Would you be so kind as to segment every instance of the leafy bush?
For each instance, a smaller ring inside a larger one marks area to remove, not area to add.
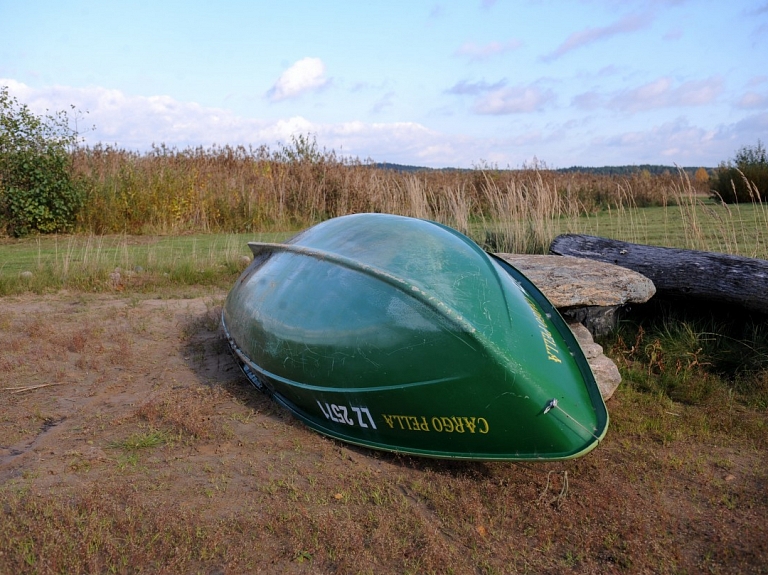
[[[759,139],[756,146],[744,146],[736,154],[733,161],[721,164],[718,169],[716,177],[714,190],[716,198],[728,203],[742,203],[761,202],[768,192],[768,161],[765,148]]]
[[[69,122],[65,111],[52,116],[38,116],[31,112],[28,107],[9,95],[7,87],[0,87],[0,231],[18,237],[34,232],[47,233],[71,231],[85,196],[82,183],[71,175],[72,157],[70,152],[77,142],[77,133],[69,128]]]

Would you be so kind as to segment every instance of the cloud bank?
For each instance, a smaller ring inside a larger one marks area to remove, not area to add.
[[[507,86],[503,83],[459,83],[451,93],[473,96],[476,113],[493,115],[518,114],[504,137],[480,137],[437,130],[416,122],[377,122],[347,121],[335,123],[319,123],[298,114],[271,121],[239,116],[228,110],[179,101],[167,95],[137,96],[102,87],[75,88],[64,86],[32,87],[13,80],[0,78],[0,85],[8,86],[10,94],[39,114],[76,107],[81,113],[78,123],[87,144],[107,144],[130,150],[148,151],[154,143],[180,148],[215,145],[276,146],[289,142],[292,136],[313,135],[321,147],[336,151],[341,157],[435,167],[470,167],[486,161],[505,167],[517,167],[535,155],[553,167],[655,163],[714,166],[730,157],[738,147],[764,137],[768,127],[765,95],[754,91],[745,93],[742,105],[753,113],[732,123],[709,128],[694,125],[682,115],[676,119],[634,130],[598,130],[589,118],[559,123],[550,121],[541,125],[526,121],[525,113],[537,110],[554,98],[552,91],[534,86]],[[710,98],[719,84],[716,78],[697,83],[653,82],[622,93],[594,96],[597,106],[613,105],[620,109],[636,109],[640,101],[666,105],[676,101],[700,102]],[[582,95],[582,104],[588,103],[591,94]],[[83,129],[95,124],[95,131]]]
[[[679,83],[669,77],[662,77],[639,86],[607,94],[602,94],[595,91],[585,92],[574,97],[572,103],[578,108],[586,110],[593,110],[603,107],[629,113],[635,113],[666,108],[703,106],[715,102],[724,90],[724,80],[718,76],[713,76],[702,80],[692,80]]]
[[[352,121],[331,124],[314,122],[300,115],[270,121],[239,116],[226,109],[205,107],[193,102],[181,102],[168,96],[133,96],[117,90],[100,87],[78,88],[55,86],[38,89],[13,80],[0,78],[0,85],[9,86],[9,93],[37,114],[69,109],[72,104],[80,112],[79,129],[87,145],[106,144],[131,150],[146,151],[155,143],[178,148],[219,145],[266,145],[273,147],[289,142],[292,136],[311,134],[316,137],[319,145],[334,150],[342,156],[430,166],[463,165],[465,154],[476,148],[477,142],[459,135],[449,138],[416,122],[371,123]]]

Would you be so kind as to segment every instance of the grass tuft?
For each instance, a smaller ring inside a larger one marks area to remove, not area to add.
[[[137,451],[145,449],[157,447],[168,443],[170,439],[166,433],[160,430],[150,428],[148,430],[134,433],[125,439],[120,441],[112,442],[109,447],[131,451]]]

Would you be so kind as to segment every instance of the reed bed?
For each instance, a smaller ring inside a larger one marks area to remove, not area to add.
[[[489,237],[507,251],[538,252],[545,250],[553,234],[560,231],[559,220],[571,221],[607,210],[625,214],[632,208],[666,205],[674,201],[677,174],[652,175],[644,171],[630,176],[599,176],[581,173],[563,173],[536,167],[519,170],[502,170],[486,166],[471,170],[433,170],[403,171],[382,168],[372,163],[338,157],[334,152],[319,151],[313,142],[302,139],[273,152],[266,148],[229,147],[181,150],[160,146],[145,155],[103,146],[78,150],[75,154],[75,170],[88,184],[88,196],[78,222],[78,232],[90,234],[128,234],[239,233],[299,229],[332,217],[361,212],[383,212],[430,219],[450,225],[484,243]],[[707,192],[688,183],[694,195]]]

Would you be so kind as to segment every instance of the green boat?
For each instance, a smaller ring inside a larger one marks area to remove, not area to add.
[[[340,440],[372,448],[421,456],[482,460],[552,460],[578,457],[592,450],[607,432],[608,414],[586,359],[567,325],[540,291],[515,268],[483,250],[461,233],[435,222],[384,214],[357,214],[328,220],[305,231],[285,243],[248,243],[255,257],[230,291],[222,313],[222,325],[235,357],[249,380],[313,429]]]

